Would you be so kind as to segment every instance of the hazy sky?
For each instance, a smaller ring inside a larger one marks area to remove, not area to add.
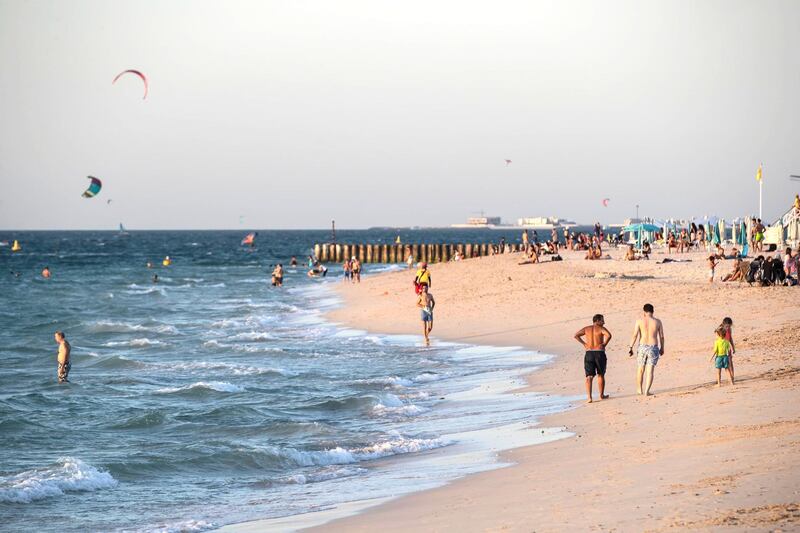
[[[296,0],[275,2],[0,1],[0,228],[73,229],[113,228],[121,221],[131,228],[323,228],[335,218],[339,227],[446,225],[481,211],[513,220],[520,216],[558,215],[582,222],[619,222],[636,212],[656,217],[713,214],[729,217],[758,211],[756,167],[764,161],[764,215],[771,220],[786,211],[800,185],[787,177],[800,172],[800,1],[784,1],[476,2]],[[142,102],[142,84],[132,76],[110,85],[116,73],[131,67],[146,72],[151,94]],[[81,199],[88,173],[102,178],[105,187],[97,199]]]

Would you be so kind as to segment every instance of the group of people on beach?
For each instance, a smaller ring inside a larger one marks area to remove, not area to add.
[[[357,257],[354,256],[350,259],[345,259],[342,265],[343,273],[344,274],[343,281],[345,282],[360,283],[361,279],[361,273],[362,267],[361,263]]]
[[[655,317],[653,304],[643,305],[642,316],[636,321],[628,349],[629,358],[634,355],[634,347],[637,358],[636,390],[638,395],[651,396],[651,388],[653,383],[655,367],[665,352],[665,338],[663,325],[660,319]],[[595,314],[591,324],[577,331],[574,337],[585,349],[584,362],[587,403],[593,403],[593,380],[597,378],[600,400],[609,398],[605,392],[607,363],[606,349],[612,338],[612,334],[605,326],[603,314]],[[733,320],[726,316],[715,330],[716,337],[711,358],[717,373],[717,386],[721,386],[722,369],[727,371],[732,386],[735,382],[733,358],[735,347],[732,336]]]

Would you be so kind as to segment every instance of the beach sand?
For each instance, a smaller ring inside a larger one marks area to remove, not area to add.
[[[565,252],[565,261],[519,266],[519,253],[431,266],[437,306],[433,338],[496,345],[517,345],[557,355],[553,363],[528,376],[533,390],[567,396],[584,394],[583,351],[572,336],[601,312],[614,337],[608,349],[607,391],[611,398],[574,409],[544,418],[543,426],[565,426],[574,436],[560,441],[513,450],[503,455],[516,465],[463,478],[443,487],[408,495],[321,526],[324,531],[530,531],[800,530],[800,319],[800,288],[759,288],[737,283],[707,283],[707,265],[701,253],[673,255],[693,262],[656,265],[666,255],[657,252],[650,261],[582,260],[583,254]],[[331,320],[372,332],[422,334],[410,270],[366,278],[360,285],[340,285],[345,305],[330,315]],[[635,395],[636,362],[626,354],[635,321],[648,301],[653,304],[666,332],[666,352],[657,365],[652,398]],[[713,331],[725,315],[734,318],[736,385],[715,386],[716,374],[709,360],[715,337]],[[724,261],[717,270],[718,277],[730,270],[732,261]]]

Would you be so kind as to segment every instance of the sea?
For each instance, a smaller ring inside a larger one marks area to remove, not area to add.
[[[482,346],[436,340],[427,348],[419,335],[383,335],[356,330],[326,319],[326,312],[342,305],[333,287],[344,284],[340,266],[331,265],[326,278],[308,278],[306,262],[314,243],[330,241],[329,231],[259,231],[254,249],[239,244],[247,230],[232,231],[18,232],[0,231],[0,241],[20,240],[23,250],[12,254],[10,245],[0,246],[0,530],[11,532],[153,532],[205,531],[249,520],[310,515],[351,502],[374,501],[441,485],[466,474],[504,466],[501,450],[566,437],[565,429],[539,426],[542,415],[567,409],[574,398],[512,391],[523,384],[523,375],[547,363],[551,356],[514,346]],[[484,230],[377,230],[337,231],[338,242],[424,242],[518,242],[518,233]],[[69,383],[58,384],[54,331],[62,329],[73,348]],[[288,269],[282,289],[270,286],[270,271],[277,262]],[[401,265],[365,265],[365,278]],[[414,295],[409,278],[409,310],[412,314]],[[49,280],[39,275],[45,265],[53,272]],[[166,255],[173,261],[167,268],[160,263]],[[293,255],[300,266],[288,267]]]

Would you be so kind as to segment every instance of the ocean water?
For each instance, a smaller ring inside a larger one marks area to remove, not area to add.
[[[239,246],[244,231],[133,232],[125,237],[112,232],[0,232],[0,240],[19,239],[25,249],[17,255],[0,246],[0,516],[3,531],[202,531],[241,521],[319,511],[343,502],[396,495],[441,484],[463,474],[498,467],[498,450],[566,436],[559,428],[538,428],[537,417],[567,407],[567,398],[535,394],[504,394],[520,383],[520,375],[546,362],[548,356],[512,347],[485,347],[439,342],[424,348],[419,337],[368,334],[325,321],[323,312],[340,304],[330,286],[341,281],[339,268],[332,266],[328,279],[308,279],[302,266],[314,242],[327,239],[327,231],[262,231],[255,251]],[[431,230],[401,233],[404,241],[498,241],[502,232]],[[53,331],[64,330],[73,348],[70,384],[57,384]],[[396,231],[338,232],[340,241],[392,242]],[[282,290],[268,286],[271,264],[288,264],[290,255],[296,255],[302,267],[288,270]],[[147,269],[147,260],[159,265],[165,254],[173,257],[173,266]],[[398,266],[366,265],[365,276]],[[54,272],[49,281],[37,275],[45,264]]]

